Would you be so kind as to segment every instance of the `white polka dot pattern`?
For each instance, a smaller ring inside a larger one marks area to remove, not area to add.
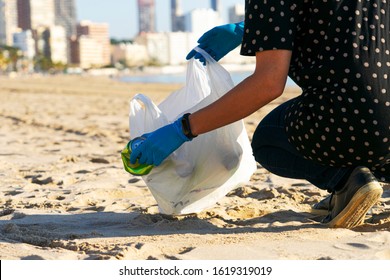
[[[390,83],[389,79],[390,65],[390,0],[304,0],[298,1],[246,0],[246,8],[245,29],[241,52],[244,55],[253,55],[260,51],[279,49],[292,50],[292,58],[289,75],[302,89],[302,94],[288,109],[286,116],[286,130],[290,140],[305,157],[327,165],[338,166],[349,166],[364,165],[370,168],[381,181],[390,181]]]

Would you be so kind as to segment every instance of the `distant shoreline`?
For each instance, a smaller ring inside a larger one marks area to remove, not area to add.
[[[142,71],[141,68],[134,70],[131,69],[123,71],[120,73],[142,74],[148,75],[153,74],[170,74],[181,73],[185,72],[187,68],[187,64],[183,64],[185,65],[177,65],[155,66],[146,66],[142,67]],[[240,72],[253,71],[255,68],[255,64],[220,64],[229,72]]]
[[[123,71],[116,75],[118,80],[122,82],[131,83],[180,83],[184,84],[186,79],[186,70],[187,65],[180,65],[178,66],[148,67],[145,67],[141,70],[137,70]],[[237,84],[253,73],[255,66],[254,64],[221,64],[230,74],[234,84]],[[288,78],[286,84],[286,86],[298,87],[292,79]]]

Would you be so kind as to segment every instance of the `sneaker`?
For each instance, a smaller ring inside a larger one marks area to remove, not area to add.
[[[333,194],[332,199],[334,202],[333,206],[324,222],[328,222],[328,227],[347,228],[352,228],[363,224],[366,214],[370,209],[380,198],[383,192],[382,187],[368,168],[360,166],[361,167],[356,167],[348,179],[346,184],[341,190],[337,191]]]
[[[332,194],[331,194],[327,196],[320,201],[311,206],[312,212],[318,214],[329,213],[333,208],[335,203],[335,199],[332,199]],[[367,213],[367,215],[371,215],[373,214],[372,207]]]
[[[332,195],[328,195],[320,201],[312,205],[312,211],[321,213],[322,212],[328,213],[334,206],[334,199],[330,199],[332,198]]]

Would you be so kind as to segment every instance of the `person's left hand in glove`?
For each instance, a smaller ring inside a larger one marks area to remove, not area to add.
[[[241,44],[244,32],[244,22],[242,22],[227,24],[215,27],[203,34],[198,41],[199,44],[198,47],[204,50],[217,61],[218,61],[230,52]],[[192,58],[199,59],[205,66],[206,60],[201,54],[194,50],[193,50],[187,55],[186,59],[188,60]]]
[[[137,160],[141,164],[145,164],[157,166],[161,164],[165,159],[182,145],[185,141],[191,141],[195,137],[190,131],[188,119],[189,114],[186,114],[173,123],[160,128],[150,133],[141,136],[146,139],[136,148],[132,152],[130,156],[130,163],[134,164]]]

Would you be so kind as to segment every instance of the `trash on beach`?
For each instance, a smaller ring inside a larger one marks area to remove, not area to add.
[[[253,157],[248,135],[243,121],[239,121],[213,131],[200,135],[189,142],[185,143],[159,166],[153,168],[149,174],[142,177],[157,202],[160,212],[164,214],[177,215],[196,213],[212,206],[229,192],[241,184],[249,181],[251,176],[256,171],[256,163]],[[187,68],[186,83],[184,87],[172,93],[158,106],[144,94],[137,94],[130,102],[130,112],[129,116],[130,134],[131,139],[155,130],[175,120],[187,112],[192,113],[210,104],[228,92],[234,85],[229,73],[206,53],[202,50],[198,49],[208,61],[206,66],[194,59],[190,60]]]

